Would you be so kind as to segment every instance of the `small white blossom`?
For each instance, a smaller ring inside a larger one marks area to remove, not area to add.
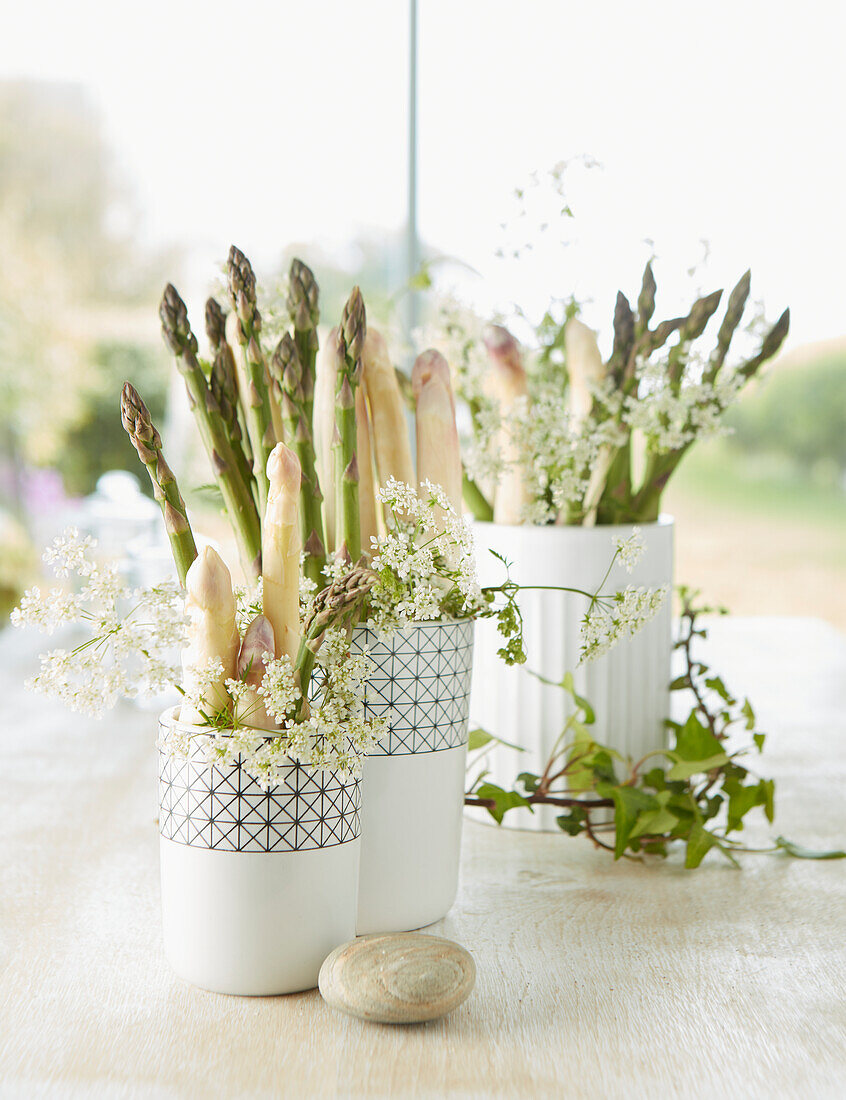
[[[71,709],[99,717],[121,698],[133,698],[140,694],[159,694],[179,681],[178,650],[186,639],[186,623],[182,598],[175,582],[166,582],[145,590],[127,587],[114,563],[100,563],[92,556],[97,544],[90,536],[81,537],[75,528],[69,528],[45,551],[44,559],[60,579],[73,575],[83,581],[76,593],[56,586],[45,591],[36,586],[26,592],[10,620],[17,627],[31,626],[48,635],[60,629],[81,638],[73,648],[56,648],[42,655],[40,672],[26,684],[30,689],[60,700]]]
[[[290,658],[285,653],[276,659],[271,655],[265,655],[265,671],[257,693],[263,698],[265,709],[268,715],[280,722],[284,721],[293,704],[298,700],[299,694]]]
[[[737,372],[722,370],[714,380],[707,380],[707,361],[689,350],[686,354],[686,371],[675,386],[671,381],[667,360],[640,361],[637,366],[638,395],[625,398],[622,421],[631,429],[637,429],[645,435],[649,452],[660,455],[682,448],[696,439],[719,434],[725,431],[721,421],[725,411],[735,400],[746,379]]]
[[[629,585],[609,599],[596,599],[583,621],[581,629],[582,641],[580,663],[593,660],[605,654],[622,638],[636,634],[657,613],[667,596],[668,586],[651,589]]]
[[[635,526],[628,537],[615,537],[614,544],[618,555],[627,572],[631,574],[634,568],[642,557],[645,550],[645,546],[640,527]]]
[[[257,615],[262,614],[263,600],[263,580],[260,576],[251,586],[239,585],[233,586],[233,592],[236,602],[236,621],[239,631],[243,635],[247,627]]]
[[[382,637],[412,622],[474,615],[481,607],[481,594],[476,577],[472,533],[468,522],[456,513],[441,487],[424,480],[419,491],[390,477],[379,493],[379,500],[388,507],[389,518],[387,535],[372,539],[372,567],[379,578],[369,595],[371,624]]]

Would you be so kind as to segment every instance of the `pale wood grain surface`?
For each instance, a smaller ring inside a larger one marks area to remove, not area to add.
[[[15,632],[0,635],[3,710],[0,821],[0,1097],[840,1097],[846,1095],[846,862],[802,863],[771,856],[746,857],[740,873],[711,858],[699,872],[685,872],[676,860],[653,868],[614,862],[582,840],[467,825],[459,899],[450,915],[429,931],[458,940],[474,954],[478,969],[477,990],[450,1018],[407,1029],[367,1024],[332,1012],[314,992],[282,998],[234,999],[197,991],[172,976],[162,955],[159,920],[153,716],[126,706],[99,724],[69,716],[20,690],[31,656]],[[777,822],[749,833],[755,842],[780,832],[813,846],[844,846],[846,831],[846,638],[817,621],[758,619],[715,623],[708,651],[732,686],[753,696],[770,739],[760,768],[777,779]]]

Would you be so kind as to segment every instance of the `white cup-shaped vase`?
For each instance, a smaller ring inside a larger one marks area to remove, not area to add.
[[[165,954],[176,973],[191,984],[219,993],[247,995],[285,994],[315,987],[322,962],[334,947],[353,938],[355,932],[360,836],[360,781],[290,762],[277,785],[265,791],[237,765],[207,766],[196,749],[187,760],[161,749],[159,774],[162,907]],[[180,727],[174,707],[160,718],[165,736]],[[200,727],[181,726],[182,731],[200,732]]]
[[[473,651],[474,627],[473,621],[415,623],[383,642],[368,626],[357,627],[353,644],[367,650],[376,667],[366,686],[366,709],[370,717],[388,716],[390,730],[364,762],[362,783],[361,854],[357,934],[406,931],[422,927],[444,917],[455,899],[458,885]]]
[[[635,635],[621,640],[606,655],[580,666],[581,625],[589,600],[579,595],[537,589],[520,592],[518,601],[523,617],[527,664],[508,668],[496,654],[503,642],[492,619],[478,622],[471,708],[471,724],[525,749],[521,753],[498,745],[486,754],[487,781],[511,790],[520,771],[540,774],[573,709],[571,701],[562,688],[542,683],[532,671],[557,684],[569,670],[574,673],[575,690],[590,702],[595,712],[592,737],[634,759],[666,746],[672,649],[670,594],[656,616]],[[631,536],[633,526],[509,526],[479,522],[474,525],[480,583],[498,585],[505,577],[503,565],[489,551],[494,550],[509,561],[511,579],[525,586],[564,586],[590,592],[612,593],[629,585],[655,587],[673,583],[673,520],[663,516],[657,522],[639,525],[646,550],[630,575],[619,559],[602,584],[615,551],[614,540]],[[505,814],[504,826],[557,832],[556,818],[562,811],[554,807],[536,806],[533,813],[523,807]],[[467,813],[480,820],[490,820],[485,811],[473,809]]]

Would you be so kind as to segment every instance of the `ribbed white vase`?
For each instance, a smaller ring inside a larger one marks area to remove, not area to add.
[[[522,754],[499,745],[487,754],[488,781],[511,790],[520,771],[540,773],[573,708],[563,689],[541,683],[528,669],[559,683],[568,670],[574,673],[576,691],[590,701],[597,719],[592,729],[595,739],[635,758],[668,744],[664,720],[669,716],[669,689],[672,648],[670,597],[659,612],[637,635],[619,642],[608,654],[579,667],[580,625],[588,605],[586,597],[549,591],[524,591],[519,596],[528,659],[524,667],[507,668],[496,652],[503,644],[492,619],[477,623],[470,728],[480,727],[525,749]],[[614,540],[632,534],[632,526],[563,527],[510,526],[476,522],[474,528],[481,584],[499,584],[504,577],[503,565],[488,552],[495,549],[511,563],[511,578],[520,584],[576,587],[592,593],[598,589],[614,554]],[[630,584],[650,587],[673,584],[673,520],[662,516],[657,523],[639,525],[646,550],[630,575],[618,560],[601,590],[611,593]],[[524,809],[510,811],[503,821],[507,826],[557,832],[558,808],[541,806],[533,813]],[[484,811],[469,810],[473,817],[490,820]]]

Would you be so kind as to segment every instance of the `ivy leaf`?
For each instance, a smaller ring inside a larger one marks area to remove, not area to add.
[[[661,806],[658,810],[642,812],[638,817],[634,827],[629,835],[631,840],[646,834],[651,835],[661,835],[669,832],[678,824],[679,820],[675,815]]]
[[[669,689],[671,691],[681,690],[690,687],[690,679],[686,674],[677,677],[671,681]]]
[[[667,773],[667,777],[671,780],[685,780],[698,773],[704,773],[727,763],[729,758],[725,752],[722,751],[714,756],[703,760],[681,761],[674,764]]]
[[[575,737],[567,753],[567,765],[574,763],[573,769],[567,773],[567,787],[574,792],[583,792],[591,789],[595,780],[595,772],[591,765],[597,747],[582,728],[582,732]]]
[[[629,786],[613,786],[609,783],[599,783],[596,791],[602,798],[612,798],[615,806],[615,845],[614,856],[615,860],[621,858],[624,853],[638,818],[643,811],[655,811],[661,808],[656,797]]]
[[[468,739],[468,751],[473,751],[483,747],[494,740],[493,736],[483,729],[479,728],[469,732]]]
[[[676,761],[667,776],[672,780],[688,778],[697,773],[705,772],[728,763],[728,758],[719,739],[712,734],[699,720],[694,710],[690,715],[682,728],[678,731],[674,748],[671,754]]]
[[[780,836],[775,839],[777,847],[785,851],[789,856],[800,859],[823,860],[846,858],[846,851],[838,850],[812,850],[792,842]]]
[[[578,836],[583,830],[583,825],[586,815],[585,811],[579,807],[574,807],[567,813],[557,817],[556,821],[560,829],[571,836]]]
[[[746,718],[746,722],[745,729],[749,731],[753,730],[755,725],[755,714],[751,704],[748,698],[745,698],[741,711],[742,715]]]
[[[721,742],[699,720],[695,712],[692,712],[677,735],[676,742],[674,749],[680,759],[692,761],[702,761],[719,754],[724,751]]]
[[[705,686],[718,694],[726,703],[730,705],[734,704],[736,700],[731,695],[725,685],[721,677],[716,676],[704,679]]]
[[[499,744],[519,752],[527,751],[524,747],[507,741],[490,733],[483,729],[479,728],[471,731],[468,736],[468,751],[473,751],[483,747],[491,743]]]
[[[517,782],[522,784],[528,794],[534,794],[537,790],[540,784],[540,777],[535,774],[527,772],[522,772],[517,777]]]
[[[728,810],[727,831],[743,829],[743,817],[753,808],[761,803],[761,794],[758,785],[745,786],[735,779],[729,778],[724,784],[724,789],[729,795]]]
[[[664,792],[667,787],[665,771],[662,767],[657,766],[642,775],[642,779],[644,786],[650,787],[659,792]]]
[[[694,822],[688,837],[685,861],[685,868],[692,869],[698,867],[709,850],[718,843],[717,839],[714,835],[703,828],[698,822]]]
[[[759,753],[763,751],[764,746],[766,738],[766,735],[763,733],[753,733],[753,740],[757,748]]]
[[[775,784],[773,780],[761,780],[759,784],[759,788],[763,793],[763,799],[762,803],[767,820],[772,824],[774,816],[774,804]]]
[[[585,725],[591,725],[595,723],[595,713],[589,701],[577,693],[574,686],[574,678],[572,672],[568,671],[563,678],[560,685],[571,697],[576,704],[582,711],[584,716],[583,720]]]
[[[761,779],[758,783],[744,786],[740,779],[730,774],[724,781],[723,790],[729,795],[728,810],[727,831],[739,830],[743,828],[743,817],[752,809],[760,805],[763,809],[768,821],[772,822],[774,813],[774,781]]]
[[[514,808],[521,807],[529,808],[533,813],[533,808],[526,799],[515,791],[507,791],[493,784],[484,783],[477,789],[476,794],[479,798],[493,801],[495,805],[487,810],[497,823],[501,824],[506,812]]]

